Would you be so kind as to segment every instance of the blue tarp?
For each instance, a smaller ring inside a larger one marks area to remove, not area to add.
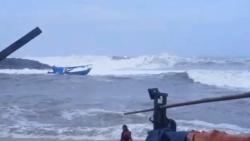
[[[53,73],[62,74],[64,73],[65,69],[64,67],[52,67],[53,71]]]

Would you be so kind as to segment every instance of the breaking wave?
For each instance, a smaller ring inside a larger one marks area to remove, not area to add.
[[[106,127],[56,127],[56,126],[27,121],[27,122],[20,125],[17,125],[5,127],[2,126],[0,130],[0,136],[3,137],[26,138],[48,138],[55,139],[53,138],[62,139],[66,139],[89,140],[115,140],[119,139],[121,131],[121,125],[118,125]],[[177,124],[179,125],[178,130],[181,131],[189,131],[193,130],[200,131],[206,131],[217,130],[224,131],[228,133],[237,134],[246,134],[250,132],[250,129],[240,127],[236,125],[229,124],[223,123],[219,124],[215,124],[197,120],[189,121],[181,120],[177,120]],[[131,131],[134,139],[145,139],[148,131],[152,130],[152,125],[148,123],[146,124],[128,124]]]
[[[212,85],[219,87],[227,88],[231,89],[244,90],[250,90],[250,72],[248,71],[230,70],[189,70],[188,73],[189,77],[195,81],[203,84]]]
[[[55,57],[27,57],[28,59],[37,60],[43,63],[50,64],[48,65],[69,66],[89,64],[93,64],[93,68],[92,73],[95,74],[111,74],[115,71],[123,71],[127,70],[134,71],[139,71],[158,70],[179,69],[230,69],[228,68],[235,69],[239,69],[250,68],[250,58],[234,58],[226,59],[216,58],[218,59],[210,58],[196,58],[198,57],[188,58],[182,57],[166,54],[162,54],[160,55],[145,55],[134,57],[121,57],[118,59],[114,59],[114,57],[106,56],[96,56],[92,55],[78,56],[67,56],[63,57],[59,56]]]
[[[108,126],[81,126],[63,125],[64,122],[60,124],[52,123],[44,123],[36,121],[29,120],[22,115],[27,113],[31,114],[35,114],[33,110],[24,109],[17,106],[7,108],[4,115],[2,113],[2,120],[12,118],[10,119],[16,122],[13,124],[0,124],[0,137],[28,138],[40,138],[63,139],[90,140],[115,140],[119,139],[121,131],[121,125],[119,124]],[[209,123],[204,121],[196,120],[177,120],[178,130],[183,131],[189,131],[193,130],[202,131],[219,130],[235,134],[245,134],[250,132],[250,128],[244,128],[236,125],[224,123]],[[123,115],[119,112],[100,109],[95,109],[81,110],[77,109],[75,110],[71,110],[69,111],[65,110],[60,113],[62,117],[67,120],[71,120],[81,117],[83,121],[89,116],[96,116],[101,113],[110,114],[114,114]],[[152,129],[152,124],[148,122],[144,123],[129,123],[128,125],[133,135],[133,139],[145,139],[147,132]],[[146,115],[139,114],[138,117],[146,118]],[[113,122],[111,117],[109,122]]]
[[[97,75],[101,76],[106,75],[111,75],[115,76],[120,75],[144,75],[161,74],[163,73],[168,75],[171,73],[187,73],[188,77],[185,78],[191,79],[195,82],[198,82],[203,84],[212,85],[219,87],[234,89],[250,90],[250,72],[248,71],[250,68],[250,58],[196,58],[198,57],[188,58],[182,57],[166,54],[162,54],[160,55],[145,55],[134,57],[122,57],[117,56],[113,57],[107,56],[88,55],[82,56],[69,56],[63,57],[59,56],[49,57],[26,57],[27,59],[36,60],[42,63],[50,65],[65,66],[70,66],[92,64],[93,66],[92,70],[90,71],[89,75]],[[46,74],[50,70],[46,69],[42,70],[38,68],[30,69],[27,68],[23,69],[0,69],[0,73],[11,74]]]
[[[194,82],[198,82],[203,84],[212,85],[219,87],[234,89],[250,90],[250,79],[248,79],[250,75],[249,69],[250,69],[250,58],[201,58],[193,57],[189,58],[166,54],[162,54],[160,55],[145,55],[134,57],[119,57],[119,59],[114,59],[118,57],[100,56],[93,56],[89,55],[83,56],[78,56],[56,57],[51,57],[31,58],[50,65],[58,65],[67,66],[87,64],[93,64],[93,68],[89,75],[140,75],[163,74],[161,73],[168,74],[174,72],[188,73],[188,77],[185,78],[194,80]]]
[[[0,69],[0,73],[5,74],[47,74],[47,73],[49,70],[42,69],[44,70],[36,69],[30,69],[27,68],[23,69]]]
[[[61,139],[65,139],[88,140],[119,140],[121,132],[121,125],[112,126],[108,127],[81,127],[73,128],[69,127],[63,128],[50,126],[46,125],[42,126],[41,125],[37,126],[26,126],[22,125],[22,127],[15,126],[11,126],[7,128],[5,127],[0,129],[0,136],[3,137],[26,138],[40,138]],[[177,130],[184,131],[189,131],[193,130],[200,131],[206,131],[217,130],[224,131],[228,133],[239,134],[246,134],[250,132],[250,129],[246,128],[242,128],[236,125],[226,124],[214,124],[202,121],[195,120],[191,121],[180,120],[176,122],[180,125]],[[141,140],[145,139],[147,134],[152,128],[152,124],[128,124],[131,131],[134,139],[141,139]]]
[[[155,77],[158,75],[162,77],[170,78],[176,78],[180,81],[192,80],[190,81],[193,82],[197,82],[202,84],[215,86],[217,87],[231,89],[236,90],[240,90],[244,91],[246,90],[250,90],[250,73],[249,71],[229,70],[169,70],[165,71],[161,70],[156,71],[152,70],[144,71],[127,70],[125,71],[113,71],[113,73],[109,74],[110,73],[104,74],[97,74],[91,73],[88,75],[94,76],[99,75],[104,76],[102,75],[117,76],[140,76],[147,76],[154,75]],[[47,74],[48,70],[26,69],[17,70],[15,69],[0,69],[0,73],[5,74]]]

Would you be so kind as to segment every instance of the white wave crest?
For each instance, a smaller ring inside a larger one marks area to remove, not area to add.
[[[71,55],[73,56],[35,57],[25,57],[28,59],[37,60],[43,63],[51,65],[64,66],[76,66],[81,65],[92,64],[92,69],[88,75],[129,75],[156,74],[174,72],[188,72],[189,77],[195,81],[204,84],[213,85],[218,87],[238,89],[245,90],[250,90],[250,72],[248,71],[250,67],[250,58],[226,59],[197,58],[187,58],[166,54],[162,54],[160,55],[145,55],[134,57],[126,57],[117,59],[107,56],[89,55],[79,56]],[[23,69],[19,70],[13,69],[0,69],[0,73],[15,74],[45,74],[50,70]],[[240,71],[237,67],[242,67]]]
[[[7,115],[2,115],[2,119],[11,118],[16,123],[12,124],[0,124],[0,137],[26,138],[39,138],[62,139],[90,140],[118,140],[120,136],[121,130],[121,125],[117,125],[104,127],[70,126],[59,125],[55,123],[42,123],[37,121],[33,121],[29,120],[24,117],[20,117],[24,113],[33,113],[33,111],[21,108],[17,106],[13,106],[8,108],[4,107],[0,107],[6,110]],[[223,131],[234,134],[245,134],[250,132],[250,128],[244,128],[237,125],[230,124],[226,123],[211,123],[203,121],[197,120],[177,120],[178,130],[181,131],[189,131],[193,130],[202,131],[218,130]],[[127,124],[132,133],[134,140],[142,140],[146,138],[148,131],[152,130],[152,124],[148,122],[146,123],[131,123]],[[113,111],[101,109],[90,109],[85,111],[81,110],[76,110],[70,113],[69,111],[62,111],[62,117],[71,119],[75,116],[85,116],[86,114],[105,113],[118,114],[122,115],[122,113],[120,112]],[[81,113],[75,113],[79,111]]]
[[[115,140],[119,139],[121,132],[121,125],[112,126],[108,127],[73,127],[75,128],[69,127],[58,127],[40,124],[34,122],[30,122],[26,121],[31,125],[25,124],[27,125],[23,124],[19,126],[18,125],[14,126],[4,127],[0,125],[1,129],[0,130],[0,137],[4,137],[25,138],[42,138],[61,139],[67,139],[88,140]],[[151,127],[150,123],[149,125],[141,124],[128,124],[129,127],[132,132],[133,138],[136,139],[144,139]],[[53,135],[43,134],[39,134],[39,132],[44,133],[49,133]]]
[[[91,55],[75,56],[77,55],[65,56],[43,57],[25,57],[28,59],[37,60],[44,63],[51,65],[66,66],[75,66],[87,64],[93,64],[93,74],[100,74],[120,70],[162,70],[180,68],[200,68],[198,67],[205,68],[212,67],[214,68],[219,67],[219,68],[223,67],[227,68],[244,67],[250,67],[250,58],[216,58],[218,59],[213,58],[183,57],[168,54],[164,54],[156,55],[144,55],[133,57],[120,57],[120,59],[114,59],[118,57]]]
[[[122,74],[127,73],[125,74],[137,73],[135,74],[147,72],[145,71],[140,71],[143,70],[157,70],[165,68],[169,68],[173,67],[176,63],[181,61],[184,60],[180,57],[170,55],[166,54],[161,54],[163,55],[155,55],[147,56],[147,55],[122,59],[113,59],[112,57],[106,56],[84,55],[86,56],[77,56],[71,55],[73,56],[59,57],[61,56],[55,57],[28,57],[28,59],[37,60],[43,63],[50,64],[48,65],[67,66],[75,66],[88,64],[92,64],[93,68],[90,74],[95,74],[99,75],[106,74]]]
[[[250,71],[244,70],[110,70],[108,71],[99,71],[101,72],[95,71],[90,73],[90,75],[112,75],[116,76],[129,75],[146,75],[159,74],[166,73],[164,74],[172,73],[176,73],[187,72],[189,77],[195,81],[193,82],[197,82],[208,85],[211,85],[224,88],[240,90],[247,91],[245,90],[250,90]],[[19,69],[21,70],[13,69],[0,69],[0,73],[5,74],[47,74],[48,70],[25,69]]]
[[[116,114],[123,115],[123,113],[121,112],[117,112],[108,110],[100,109],[90,109],[84,110],[77,109],[73,110],[65,110],[61,112],[62,117],[68,120],[72,120],[77,117],[90,116],[95,116],[100,113],[107,113]]]
[[[121,130],[121,125],[117,125],[113,126],[105,127],[61,127],[45,124],[38,123],[34,122],[26,121],[27,122],[20,125],[16,125],[12,126],[4,127],[0,125],[1,129],[0,130],[0,136],[3,137],[26,138],[40,138],[61,139],[65,139],[88,140],[118,140],[120,136]],[[219,124],[209,123],[204,121],[194,120],[189,121],[185,120],[177,120],[178,130],[181,131],[189,131],[193,130],[200,131],[205,131],[218,130],[223,131],[234,134],[245,134],[250,132],[250,129],[240,127],[236,125],[229,124],[223,123]],[[146,138],[148,131],[152,130],[152,125],[149,123],[145,124],[127,124],[132,133],[133,138],[137,140],[142,140]],[[39,134],[38,130],[42,133],[47,133],[52,132],[52,135],[43,134]]]
[[[31,69],[26,68],[24,69],[0,69],[0,73],[5,74],[45,74],[50,70],[45,70]]]
[[[226,88],[236,89],[243,90],[250,90],[250,72],[248,71],[230,70],[189,70],[188,73],[189,77],[193,79],[195,82],[199,82],[203,84],[213,85],[216,86]]]

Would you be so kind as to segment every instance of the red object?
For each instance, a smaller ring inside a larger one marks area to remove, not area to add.
[[[236,135],[230,134],[223,132],[215,130],[214,130],[210,132],[197,132],[195,131],[188,134],[188,137],[189,141],[250,141],[250,135],[246,136],[240,135]]]

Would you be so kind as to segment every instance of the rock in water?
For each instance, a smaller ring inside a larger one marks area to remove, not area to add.
[[[26,68],[31,69],[49,69],[52,67],[46,64],[41,63],[38,61],[26,59],[14,58],[7,58],[4,60],[0,61],[0,69],[22,69]]]

